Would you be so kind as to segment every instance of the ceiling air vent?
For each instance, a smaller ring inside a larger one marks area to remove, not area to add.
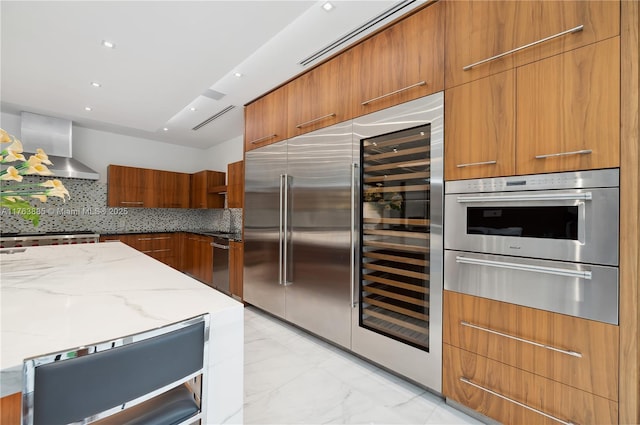
[[[374,17],[359,27],[355,29],[333,42],[304,59],[299,62],[300,65],[305,66],[328,54],[328,53],[346,45],[355,39],[364,32],[378,24],[400,13],[404,9],[418,0],[402,0],[390,8],[378,15]]]
[[[205,120],[199,124],[192,128],[192,130],[198,130],[221,116],[235,108],[237,106],[231,105],[230,105]]]

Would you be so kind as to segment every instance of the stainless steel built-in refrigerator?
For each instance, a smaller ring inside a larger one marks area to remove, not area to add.
[[[244,298],[249,303],[293,323],[436,391],[441,391],[442,279],[443,93],[432,95],[269,146],[247,152],[245,159],[245,251]]]

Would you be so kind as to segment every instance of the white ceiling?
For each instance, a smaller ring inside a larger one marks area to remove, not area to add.
[[[424,2],[375,0],[331,0],[335,7],[330,13],[322,9],[323,1],[37,1],[4,1],[0,2],[1,22],[1,104],[3,112],[16,113],[26,111],[70,119],[77,125],[197,148],[207,148],[242,135],[243,129],[243,105],[306,69],[297,63],[393,6],[407,3],[400,13],[363,32],[360,37]],[[230,105],[237,107],[196,132],[193,127]],[[202,95],[209,89],[225,94],[219,101]],[[115,42],[115,49],[107,49],[101,45],[102,39]],[[94,81],[103,85],[97,88],[90,85]],[[239,78],[234,76],[235,71],[244,74]]]

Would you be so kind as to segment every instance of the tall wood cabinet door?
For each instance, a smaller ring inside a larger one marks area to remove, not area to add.
[[[243,262],[244,246],[243,242],[237,241],[230,241],[230,265],[229,270],[230,274],[229,278],[230,282],[230,291],[233,296],[242,300],[243,296]]]
[[[445,90],[445,180],[453,180],[513,175],[515,171],[514,163],[515,155],[514,149],[515,137],[515,70],[511,70]]]
[[[619,166],[620,90],[620,53],[619,36],[518,68],[517,73],[517,93],[516,174],[526,174],[604,168]]]
[[[227,171],[227,208],[243,208],[244,198],[244,161],[240,161],[228,164]]]
[[[524,1],[501,0],[497,1],[446,0],[446,40],[445,77],[448,88],[548,57],[618,35],[620,31],[620,1]],[[581,31],[568,32],[581,26]]]
[[[291,82],[288,89],[288,137],[292,137],[351,119],[350,102],[350,77],[352,52],[348,51],[302,75]]]
[[[152,203],[151,194],[147,187],[152,178],[152,170],[134,167],[114,165],[108,165],[107,188],[107,205],[114,207],[149,207]]]
[[[253,149],[283,140],[287,138],[287,108],[288,110],[287,98],[288,86],[285,85],[273,91],[253,102],[245,106],[245,152]]]
[[[353,115],[356,117],[443,90],[444,84],[443,66],[444,54],[444,6],[439,2],[423,9],[372,37],[353,48],[352,85]]]

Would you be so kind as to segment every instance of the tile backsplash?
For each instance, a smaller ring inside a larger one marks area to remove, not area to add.
[[[21,217],[13,214],[6,208],[0,209],[0,228],[3,233],[68,232],[89,230],[100,234],[137,231],[146,232],[177,231],[195,229],[206,229],[229,232],[240,232],[242,224],[242,209],[171,209],[149,208],[112,208],[106,206],[107,194],[107,183],[89,180],[60,178],[72,197],[65,202],[58,198],[49,198],[45,204],[34,199],[31,204],[40,214],[40,224],[36,227]],[[48,180],[42,177],[27,176],[24,181],[37,182]]]

